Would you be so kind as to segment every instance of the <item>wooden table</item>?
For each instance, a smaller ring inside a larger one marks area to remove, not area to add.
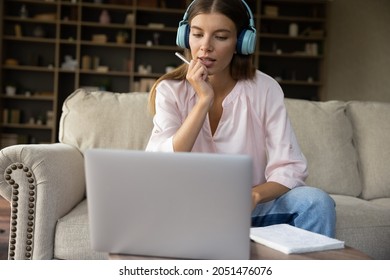
[[[296,254],[285,254],[279,251],[270,248],[255,242],[251,242],[251,252],[250,259],[253,260],[368,260],[372,259],[372,258],[356,249],[347,246],[343,249],[321,251],[308,253]],[[114,254],[110,254],[109,258],[113,260],[152,260],[173,259],[171,258],[156,257],[142,256],[132,255]]]
[[[368,260],[372,258],[360,251],[351,247],[346,246],[344,249],[329,250],[298,254],[285,254],[281,252],[251,241],[251,259],[276,260],[325,260]]]

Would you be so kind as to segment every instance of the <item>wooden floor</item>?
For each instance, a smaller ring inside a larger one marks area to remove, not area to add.
[[[10,221],[10,209],[9,202],[0,196],[0,260],[4,260],[8,259],[8,241],[9,237]]]

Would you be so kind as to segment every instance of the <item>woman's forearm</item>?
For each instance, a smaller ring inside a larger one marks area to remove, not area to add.
[[[211,101],[207,100],[202,100],[204,101],[199,101],[188,115],[181,127],[177,131],[173,138],[173,148],[175,152],[191,152],[191,151],[206,118],[210,105]]]
[[[259,185],[253,187],[252,192],[252,204],[253,208],[255,208],[257,204],[267,202],[275,199],[279,197],[290,190],[290,189],[285,186],[275,182],[266,182],[266,183]]]

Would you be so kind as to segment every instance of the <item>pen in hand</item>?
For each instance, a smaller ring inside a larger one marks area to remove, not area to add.
[[[190,64],[188,60],[181,54],[179,52],[175,52],[175,55],[181,59],[181,60],[187,64]]]

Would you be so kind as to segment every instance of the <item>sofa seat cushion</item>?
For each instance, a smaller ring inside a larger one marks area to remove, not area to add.
[[[80,260],[84,260],[107,259],[107,254],[93,251],[90,246],[90,238],[88,221],[87,200],[84,200],[64,217],[58,220],[56,228],[54,246],[54,259]]]
[[[336,238],[342,240],[346,241],[346,245],[353,247],[362,251],[376,259],[382,259],[387,258],[390,254],[390,218],[389,211],[390,199],[379,201],[368,201],[358,198],[341,195],[331,195],[336,203]]]
[[[389,210],[387,211],[390,211],[390,198],[380,198],[378,199],[374,199],[369,202],[374,203],[372,204],[377,205],[385,208]]]
[[[63,104],[61,117],[59,127],[59,141],[76,147],[80,150],[84,151],[89,148],[110,148],[142,150],[146,147],[153,126],[152,117],[147,108],[148,97],[148,93],[120,93],[104,92],[100,91],[96,92],[89,92],[83,89],[78,89],[67,98]]]
[[[358,168],[358,159],[356,150],[353,145],[352,140],[352,126],[345,113],[345,103],[340,101],[316,102],[294,99],[285,99],[287,110],[302,150],[308,161],[308,169],[309,175],[306,182],[309,185],[320,188],[331,194],[340,194],[354,196],[360,195],[362,188]]]
[[[390,103],[378,102],[372,102],[354,101],[347,104],[347,112],[351,119],[354,130],[354,139],[360,160],[359,165],[361,169],[363,186],[362,197],[368,200],[385,197],[390,198],[390,176],[388,176],[390,169],[390,107]]]

